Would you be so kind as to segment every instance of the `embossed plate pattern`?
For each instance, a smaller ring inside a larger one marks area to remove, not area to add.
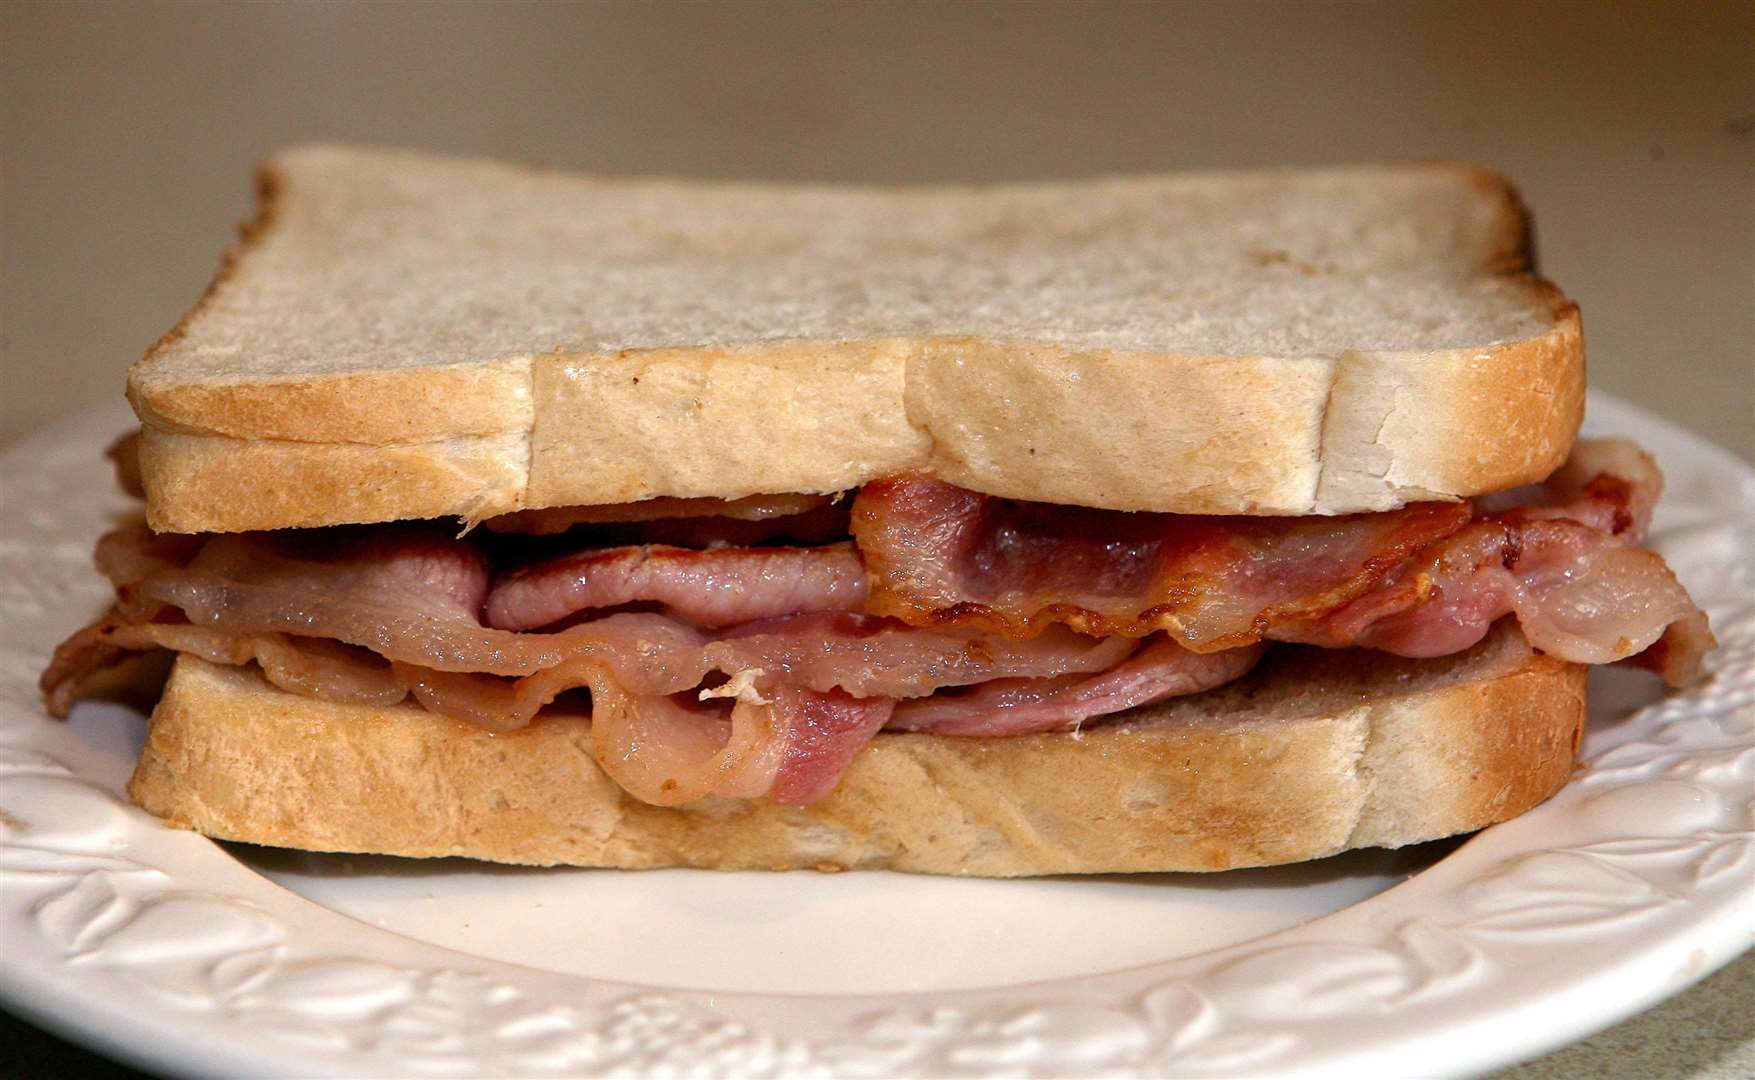
[[[1598,681],[1605,707],[1585,746],[1588,765],[1560,796],[1520,819],[1484,832],[1403,883],[1310,921],[1203,950],[1165,951],[1142,939],[1139,963],[1080,968],[1078,955],[1047,957],[1072,975],[967,981],[957,989],[823,994],[807,982],[781,992],[668,988],[473,955],[347,917],[275,884],[225,847],[161,826],[118,799],[140,723],[116,706],[83,706],[69,725],[45,719],[33,678],[51,644],[102,605],[104,588],[88,567],[91,538],[120,505],[96,452],[128,419],[120,408],[91,412],[43,432],[0,458],[0,879],[0,994],[9,1006],[110,1052],[173,1073],[241,1075],[668,1075],[837,1076],[1046,1074],[1228,1076],[1470,1073],[1563,1044],[1666,997],[1755,942],[1755,473],[1734,459],[1627,406],[1594,397],[1591,427],[1641,438],[1671,477],[1655,541],[1712,616],[1722,643],[1706,686],[1634,708],[1613,704],[1638,691],[1614,673]],[[344,898],[388,874],[421,884],[436,906],[495,912],[494,880],[371,862],[357,880],[335,870],[325,895]],[[1239,911],[1272,890],[1296,900],[1323,889],[1316,869],[1234,885]],[[1060,882],[1068,920],[1113,883]],[[675,872],[631,880],[685,895],[712,876]],[[869,887],[926,903],[934,885],[887,877]],[[778,899],[800,879],[777,875],[751,886]],[[854,896],[862,878],[846,874],[825,897]],[[1075,951],[1077,938],[1043,929],[1039,939]]]

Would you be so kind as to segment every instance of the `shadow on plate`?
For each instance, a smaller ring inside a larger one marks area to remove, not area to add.
[[[1172,873],[1053,875],[1032,880],[1049,882],[1088,883],[1141,888],[1165,887],[1210,889],[1219,892],[1242,889],[1295,889],[1360,877],[1411,877],[1445,858],[1468,837],[1449,838],[1395,850],[1362,849],[1304,863],[1212,873]],[[546,874],[593,874],[626,872],[591,868],[518,866],[457,858],[422,859],[383,855],[316,853],[224,841],[220,845],[246,866],[269,876],[284,874],[331,879],[372,877],[441,879],[457,876],[519,877]],[[857,881],[860,873],[821,876]],[[816,876],[816,871],[801,870],[788,873]]]
[[[1663,699],[1669,691],[1648,672],[1618,666],[1599,666],[1591,669],[1588,690],[1588,711],[1587,736],[1600,736],[1614,731],[1642,709]]]
[[[1120,886],[1198,888],[1216,891],[1305,888],[1360,877],[1412,877],[1447,857],[1473,834],[1469,834],[1396,849],[1361,849],[1303,863],[1211,873],[1162,873],[1083,875],[1057,875],[1042,880],[1077,882],[1098,882]]]

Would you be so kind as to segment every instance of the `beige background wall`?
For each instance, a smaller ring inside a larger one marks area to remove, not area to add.
[[[1350,159],[1447,156],[1482,160],[1515,176],[1537,212],[1545,268],[1583,303],[1594,381],[1755,457],[1755,4],[1288,4],[657,6],[527,4],[5,3],[0,52],[1,440],[120,387],[121,370],[196,297],[247,204],[248,168],[269,147],[311,137],[373,140],[502,155],[588,169],[827,179],[991,178]]]

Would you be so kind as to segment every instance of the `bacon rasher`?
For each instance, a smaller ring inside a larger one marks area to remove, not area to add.
[[[852,527],[871,580],[866,609],[917,625],[979,627],[1021,636],[1058,622],[1091,634],[1143,635],[1161,630],[1191,650],[1218,651],[1269,639],[1339,646],[1363,645],[1418,658],[1454,653],[1473,645],[1501,615],[1515,614],[1533,645],[1571,662],[1604,663],[1634,657],[1678,625],[1661,668],[1667,677],[1687,679],[1710,642],[1695,606],[1658,555],[1636,548],[1661,489],[1661,476],[1647,456],[1626,441],[1580,442],[1573,461],[1542,489],[1521,494],[1548,498],[1546,505],[1514,506],[1476,517],[1468,503],[1422,503],[1383,513],[1333,517],[1251,518],[1132,513],[1015,502],[978,494],[918,475],[867,485],[855,500]]]
[[[1652,461],[1630,443],[1580,443],[1572,462],[1544,486],[1469,503],[1420,503],[1387,513],[1330,518],[1179,517],[1017,503],[911,475],[866,486],[852,504],[854,541],[806,547],[592,547],[497,573],[487,552],[516,550],[516,536],[479,544],[429,524],[196,537],[163,536],[126,526],[100,541],[97,563],[117,588],[117,607],[62,645],[41,681],[52,710],[64,714],[84,677],[130,651],[167,647],[226,664],[256,663],[272,683],[291,692],[382,707],[412,696],[430,711],[498,732],[521,728],[568,690],[590,690],[592,746],[602,767],[638,799],[669,805],[714,795],[804,803],[823,796],[880,728],[985,737],[1062,730],[1129,708],[1222,685],[1253,667],[1267,639],[1377,648],[1410,656],[1440,656],[1472,646],[1500,616],[1515,615],[1532,644],[1563,659],[1594,664],[1631,658],[1677,684],[1695,678],[1712,639],[1703,617],[1658,555],[1637,548],[1662,485]],[[689,499],[571,512],[572,525],[644,528],[655,522],[784,522],[843,508],[804,495],[701,507]],[[521,523],[538,532],[567,514]]]

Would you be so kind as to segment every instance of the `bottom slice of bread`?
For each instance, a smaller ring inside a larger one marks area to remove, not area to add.
[[[974,739],[883,733],[857,758],[833,794],[805,808],[724,799],[665,809],[631,799],[595,765],[585,717],[550,716],[517,733],[495,736],[406,704],[386,709],[332,704],[279,691],[252,669],[226,668],[181,655],[151,722],[149,739],[128,791],[139,805],[170,822],[218,838],[311,850],[632,868],[691,866],[725,869],[868,868],[984,876],[1179,870],[1206,871],[1303,861],[1360,846],[1394,847],[1472,830],[1515,816],[1563,787],[1573,767],[1585,711],[1585,669],[1532,652],[1514,626],[1503,626],[1474,650],[1441,660],[1410,661],[1362,651],[1278,650],[1250,677],[1215,692],[1136,710],[1081,733]]]

